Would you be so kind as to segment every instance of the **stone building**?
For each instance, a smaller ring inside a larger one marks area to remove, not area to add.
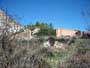
[[[27,29],[24,29],[24,28],[21,24],[17,23],[14,19],[13,20],[11,16],[10,18],[10,14],[9,16],[5,11],[1,10],[0,11],[0,34],[2,33],[3,29],[5,29],[7,24],[8,26],[7,27],[9,27],[8,30],[10,33],[14,33],[18,32],[15,37],[18,39],[27,39],[25,40],[31,39],[32,35],[31,37],[31,30]]]
[[[5,11],[1,10],[0,11],[0,28],[4,29],[4,27],[5,29],[7,24],[7,26],[9,31],[12,32],[16,32],[21,30],[22,28],[23,30],[23,27],[13,19],[7,14],[6,13]]]
[[[16,38],[19,39],[28,40],[32,39],[31,30],[27,29],[25,30],[24,31],[17,34],[16,33]]]
[[[57,38],[66,37],[75,37],[76,35],[77,30],[72,30],[60,28],[61,29],[56,29],[56,36]]]

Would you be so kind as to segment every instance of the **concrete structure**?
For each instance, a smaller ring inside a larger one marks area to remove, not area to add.
[[[6,21],[6,17],[5,13],[1,10],[0,11],[0,27],[2,28],[6,27],[4,25]]]
[[[16,33],[16,38],[19,39],[29,40],[33,38],[31,35],[31,30],[28,29],[24,30],[24,31],[17,34]]]
[[[66,37],[72,37],[76,36],[76,32],[78,32],[76,30],[72,30],[60,28],[61,29],[57,29],[56,32],[56,36],[57,38]]]
[[[38,33],[40,29],[41,28],[36,27],[33,31],[32,29],[32,34]]]
[[[4,12],[6,11],[0,10],[0,28],[6,28],[6,25],[8,25],[9,29],[7,29],[11,32],[16,32],[21,30],[22,29],[24,28],[13,19],[8,15]]]
[[[16,32],[21,30],[21,29],[25,30],[24,29],[20,24],[16,23],[12,22],[14,23],[9,23],[10,27],[9,31],[12,32]]]

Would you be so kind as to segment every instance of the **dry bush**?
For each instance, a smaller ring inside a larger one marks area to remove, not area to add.
[[[90,39],[82,39],[77,41],[80,43],[78,44],[76,53],[69,58],[64,62],[61,64],[62,63],[58,63],[58,68],[90,68]]]
[[[50,68],[50,65],[41,57],[44,56],[41,51],[44,49],[40,46],[40,43],[42,42],[37,42],[41,40],[36,41],[38,40],[34,40],[30,42],[33,43],[31,45],[27,45],[21,46],[18,44],[17,43],[17,39],[15,37],[16,33],[10,33],[6,30],[5,29],[3,33],[0,37],[0,68]],[[43,51],[44,53],[46,52],[44,51]]]

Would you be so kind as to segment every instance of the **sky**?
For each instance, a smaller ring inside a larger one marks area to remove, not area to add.
[[[83,17],[81,13],[84,10],[82,9],[87,9],[85,8],[90,7],[90,0],[0,0],[0,8],[7,9],[8,13],[12,15],[15,19],[23,25],[32,24],[36,24],[34,23],[38,21],[40,22],[51,23],[53,24],[54,28],[61,28],[70,29],[83,30],[81,31],[85,30],[86,25]]]

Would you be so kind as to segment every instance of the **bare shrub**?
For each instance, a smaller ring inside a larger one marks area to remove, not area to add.
[[[23,46],[21,46],[18,44],[17,43],[17,38],[16,40],[15,36],[17,33],[18,32],[12,33],[10,33],[7,28],[4,30],[3,29],[2,35],[0,37],[0,68],[50,68],[50,65],[41,57],[44,56],[41,52],[43,48],[40,46],[41,42],[38,42],[41,40],[34,40],[30,41],[33,43],[30,45],[29,44],[29,48],[27,45]],[[44,53],[46,52],[44,51],[43,51]]]
[[[58,68],[90,68],[90,44],[89,46],[90,42],[90,39],[82,39],[79,41],[78,39],[79,43],[80,44],[78,44],[76,53],[69,58],[64,62],[62,64],[60,63],[58,64]]]

